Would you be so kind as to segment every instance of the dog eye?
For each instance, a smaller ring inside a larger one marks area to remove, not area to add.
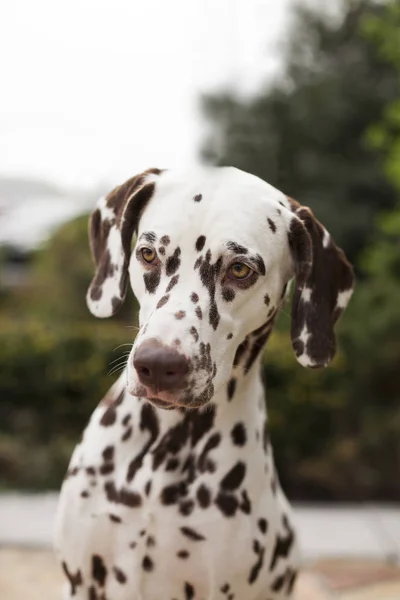
[[[148,248],[142,248],[141,251],[142,258],[143,258],[145,262],[150,263],[154,262],[154,261],[156,258],[156,253],[154,249]]]
[[[252,270],[247,264],[238,262],[232,265],[229,269],[229,275],[234,278],[240,280],[246,279],[250,275],[254,272]]]

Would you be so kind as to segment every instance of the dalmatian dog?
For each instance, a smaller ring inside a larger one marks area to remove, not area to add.
[[[66,580],[65,599],[86,600],[278,600],[292,598],[300,559],[292,513],[276,474],[268,430],[264,389],[260,374],[262,352],[282,304],[288,282],[294,278],[291,336],[295,356],[303,367],[325,367],[335,355],[334,325],[351,297],[354,276],[347,259],[312,212],[258,178],[234,168],[201,168],[187,172],[151,169],[127,181],[100,200],[90,219],[90,244],[97,270],[86,297],[90,311],[97,317],[111,317],[122,304],[129,282],[140,304],[139,328],[123,373],[94,412],[74,453],[62,487],[56,522],[55,546]]]

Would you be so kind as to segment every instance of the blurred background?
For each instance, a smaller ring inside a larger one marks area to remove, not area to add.
[[[93,272],[87,239],[87,217],[100,194],[145,168],[191,165],[201,162],[234,166],[254,173],[314,210],[356,267],[357,290],[338,328],[340,352],[329,370],[307,372],[295,360],[289,339],[289,307],[285,310],[267,348],[264,364],[272,438],[282,483],[291,499],[340,502],[400,500],[400,133],[400,2],[367,0],[341,1],[242,0],[88,1],[15,0],[0,6],[0,489],[58,490],[73,448],[89,416],[116,376],[108,373],[124,350],[116,346],[132,340],[128,325],[136,323],[136,306],[132,297],[116,318],[97,322],[86,309],[85,293]]]

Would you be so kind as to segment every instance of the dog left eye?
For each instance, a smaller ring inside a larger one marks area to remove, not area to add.
[[[150,248],[142,248],[141,253],[142,257],[146,263],[153,263],[157,256],[155,250]]]
[[[240,280],[246,279],[248,277],[253,273],[253,271],[247,264],[238,262],[232,265],[229,269],[229,275],[234,278]]]

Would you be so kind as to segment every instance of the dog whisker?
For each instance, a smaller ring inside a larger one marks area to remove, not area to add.
[[[114,351],[113,352],[124,346],[128,346],[132,347],[133,345],[133,343],[123,343],[125,344],[121,344],[112,350]]]
[[[131,351],[126,351],[120,356],[109,362],[110,367],[112,364],[117,362],[118,361],[124,358],[125,359],[129,356],[130,352]]]
[[[116,365],[112,368],[110,370],[107,374],[109,376],[125,368],[127,364],[127,360],[124,360],[123,362],[117,365]]]

